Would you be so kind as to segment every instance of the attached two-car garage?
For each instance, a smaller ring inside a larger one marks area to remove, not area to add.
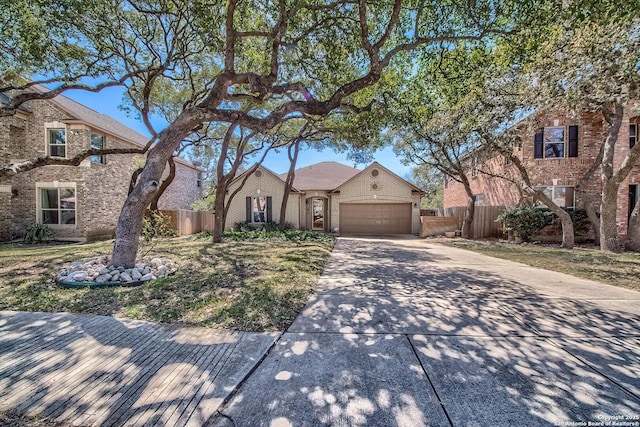
[[[342,234],[411,234],[412,230],[412,207],[411,203],[341,203],[340,208],[339,229]]]

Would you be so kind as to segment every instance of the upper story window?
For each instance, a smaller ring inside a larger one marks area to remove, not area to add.
[[[543,132],[544,150],[544,158],[561,158],[566,156],[564,154],[565,150],[565,127],[546,127]]]
[[[202,186],[202,172],[197,172],[197,181],[196,183],[198,188],[201,188]]]
[[[40,188],[40,221],[44,224],[51,224],[55,225],[68,224],[76,224],[76,193],[75,188]]]
[[[91,140],[90,145],[92,149],[104,149],[104,141],[105,137],[103,135],[92,133],[91,136]],[[96,163],[105,164],[105,155],[94,155],[90,157],[91,162]]]
[[[555,126],[553,127],[545,127],[535,134],[534,141],[534,158],[554,158],[577,157],[578,153],[578,126]]]
[[[637,139],[637,124],[633,123],[629,125],[629,148],[633,148],[635,146]]]
[[[47,154],[51,157],[59,157],[66,158],[66,130],[63,128],[56,129],[47,129],[47,143],[48,149]]]

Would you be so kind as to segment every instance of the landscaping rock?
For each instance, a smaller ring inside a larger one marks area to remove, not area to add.
[[[74,273],[72,276],[71,276],[74,281],[79,281],[79,282],[88,280],[89,276],[87,272],[82,271]]]
[[[83,262],[72,262],[71,265],[61,269],[58,275],[58,281],[62,282],[115,283],[128,284],[135,281],[149,281],[158,278],[166,277],[178,270],[176,267],[169,259],[155,257],[150,260],[142,259],[140,262],[136,263],[134,268],[129,269],[119,266],[110,266],[108,257],[101,257],[93,260],[87,260]]]
[[[97,277],[95,280],[96,283],[103,283],[108,282],[111,280],[112,276],[108,274],[104,274]]]

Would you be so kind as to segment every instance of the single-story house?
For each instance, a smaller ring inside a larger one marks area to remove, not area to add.
[[[335,232],[346,234],[418,234],[420,229],[420,200],[424,192],[376,162],[361,170],[335,162],[322,162],[296,170],[291,193],[286,208],[286,221],[296,229]],[[243,186],[234,196],[227,215],[226,227],[230,228],[236,223],[259,223],[279,220],[287,173],[277,174],[264,167],[260,167],[247,178],[248,172],[241,174],[230,184],[227,195],[234,194],[238,187]]]

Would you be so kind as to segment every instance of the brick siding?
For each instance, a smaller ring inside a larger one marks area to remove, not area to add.
[[[538,159],[534,158],[534,132],[530,130],[521,130],[522,148],[515,152],[526,167],[534,186],[550,187],[554,185],[574,187],[581,179],[594,162],[606,134],[606,127],[600,114],[586,112],[574,117],[564,114],[549,114],[538,116],[540,127],[578,125],[578,156],[574,157]],[[472,190],[477,195],[483,195],[481,204],[488,205],[514,207],[520,199],[521,195],[516,185],[502,179],[479,173],[477,177],[473,177],[469,174]],[[626,234],[628,209],[628,187],[630,183],[638,183],[640,179],[640,166],[635,166],[627,178],[620,186],[618,201],[618,230],[620,234]],[[466,195],[463,185],[448,178],[444,193],[444,208],[466,206]],[[495,174],[505,174],[512,177],[519,176],[512,165],[507,165],[503,156],[495,156],[479,161],[479,170],[488,170]],[[625,114],[618,138],[615,150],[614,166],[617,171],[628,151],[629,116]],[[586,184],[584,188],[588,195],[598,198],[602,190],[599,169]]]
[[[94,239],[111,238],[114,234],[117,220],[126,197],[132,172],[143,163],[143,155],[107,155],[104,164],[94,163],[86,158],[79,167],[65,166],[45,166],[22,173],[0,184],[10,186],[9,193],[0,192],[0,240],[22,237],[27,229],[39,221],[37,209],[38,184],[47,183],[49,187],[59,183],[73,183],[76,189],[76,225],[53,225],[56,238]],[[46,123],[66,128],[66,154],[68,158],[90,148],[91,127],[76,121],[64,111],[48,101],[30,101],[25,105],[32,113],[24,115],[0,118],[0,160],[4,166],[10,161],[31,159],[47,156]],[[167,190],[167,199],[172,200],[181,207],[190,205],[196,193],[195,170],[179,163],[180,179]],[[131,143],[107,134],[104,141],[104,148],[132,148]],[[4,203],[8,193],[10,202]],[[173,197],[172,192],[180,193]]]

